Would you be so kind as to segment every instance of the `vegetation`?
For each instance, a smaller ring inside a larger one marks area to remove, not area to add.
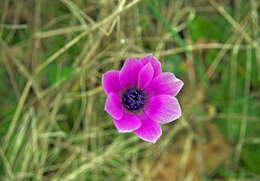
[[[0,5],[0,166],[0,180],[6,181],[49,180],[82,180],[87,181],[148,180],[184,180],[260,180],[260,174],[260,38],[260,1],[256,0],[135,0],[23,0],[1,0]],[[164,71],[172,72],[184,81],[184,87],[178,96],[183,112],[182,117],[171,124],[163,125],[163,134],[156,144],[146,143],[132,133],[122,134],[117,132],[110,117],[104,111],[105,95],[101,86],[101,75],[109,69],[119,69],[126,58],[133,56],[138,58],[151,53],[161,61]]]

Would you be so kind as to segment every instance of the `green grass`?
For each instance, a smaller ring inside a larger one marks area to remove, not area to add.
[[[190,180],[188,174],[195,170],[189,169],[189,159],[196,154],[197,161],[202,159],[218,163],[209,173],[203,160],[199,166],[197,174],[197,180],[260,180],[260,154],[259,150],[260,136],[260,51],[259,40],[260,30],[259,13],[260,3],[256,0],[217,1],[213,0],[190,1],[174,0],[153,1],[145,0],[122,1],[68,0],[39,0],[31,1],[7,0],[0,3],[0,165],[0,180],[6,181],[13,180],[23,181],[32,180],[82,180],[86,181],[111,180],[131,180],[135,181],[164,180],[159,178],[160,166],[165,165],[170,168],[168,180],[173,180],[178,172],[179,181]],[[161,62],[164,71],[172,72],[184,82],[184,87],[178,96],[183,114],[181,118],[172,123],[163,126],[163,135],[156,144],[146,143],[137,138],[133,133],[125,134],[118,133],[113,125],[113,121],[104,110],[105,95],[101,86],[101,75],[111,69],[120,69],[124,60],[130,56],[141,57],[152,52]],[[210,157],[200,148],[212,139],[206,127],[212,123],[218,127],[216,138],[219,145],[227,145],[228,149],[220,162],[215,161],[223,156]],[[170,165],[171,156],[180,161]],[[198,146],[193,147],[191,143]]]

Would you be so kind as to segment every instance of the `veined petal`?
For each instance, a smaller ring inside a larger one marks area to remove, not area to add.
[[[107,98],[106,100],[105,107],[105,111],[109,114],[115,119],[119,119],[118,120],[122,118],[123,116],[123,109],[120,101],[120,97],[113,93],[110,93]]]
[[[124,113],[123,117],[119,120],[114,119],[114,122],[115,126],[119,132],[131,132],[137,129],[141,126],[141,122],[137,116],[132,114]]]
[[[141,127],[134,131],[134,132],[136,135],[145,141],[146,141],[150,142],[155,143],[160,136],[161,136],[162,132],[162,130],[159,124],[156,122],[152,120],[144,114],[138,118],[141,120]]]
[[[149,97],[151,97],[162,94],[176,96],[183,86],[183,82],[179,79],[174,76],[174,74],[168,72],[166,73],[162,73],[160,74],[152,80],[150,84],[146,89],[147,93],[148,93]]]
[[[159,123],[168,123],[177,119],[181,116],[181,109],[178,101],[175,97],[168,95],[158,95],[148,99],[147,104],[144,111],[146,111],[145,112],[149,118]]]
[[[153,77],[154,73],[153,67],[152,67],[151,63],[147,63],[139,72],[138,77],[138,87],[142,88],[143,89],[147,87],[150,83]]]
[[[154,77],[155,77],[161,73],[162,72],[160,60],[159,62],[154,56],[150,55],[146,56],[145,56],[139,60],[145,65],[148,63],[152,63],[151,64],[154,70]]]
[[[119,95],[120,90],[122,89],[119,82],[119,71],[117,70],[113,70],[109,71],[102,75],[102,85],[106,94],[108,94],[112,92],[118,95]]]
[[[138,74],[140,70],[141,70],[144,65],[141,62],[141,61],[135,58],[128,58],[124,64],[119,74],[119,78],[120,84],[122,88],[129,88],[127,87],[137,85]]]

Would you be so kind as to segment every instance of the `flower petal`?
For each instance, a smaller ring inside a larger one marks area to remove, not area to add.
[[[118,120],[122,118],[123,114],[123,109],[121,105],[120,98],[120,97],[113,93],[110,93],[107,98],[106,100],[105,107],[105,111],[109,114],[115,119],[119,119]]]
[[[161,136],[162,132],[162,130],[159,124],[156,122],[152,120],[144,114],[138,118],[140,119],[142,124],[141,127],[134,131],[136,135],[145,141],[146,141],[150,142],[155,143],[160,136]]]
[[[137,129],[141,126],[141,122],[138,118],[138,117],[132,114],[125,113],[121,119],[119,120],[114,120],[115,127],[116,127],[119,132],[131,132]]]
[[[162,73],[160,74],[152,80],[150,84],[146,89],[149,96],[150,97],[152,97],[156,95],[164,94],[169,95],[176,96],[183,86],[183,82],[179,79],[174,76],[174,74],[170,73],[166,72],[168,73]]]
[[[141,69],[144,65],[138,59],[134,58],[128,58],[124,64],[119,74],[119,78],[120,84],[122,88],[129,88],[127,87],[135,85],[137,84],[138,74]]]
[[[117,70],[113,70],[109,71],[102,75],[102,85],[106,94],[108,94],[112,92],[118,95],[120,90],[121,90],[121,87],[119,81],[119,71]]]
[[[168,95],[158,95],[148,99],[147,104],[144,111],[150,119],[154,120],[159,123],[168,123],[177,119],[181,116],[181,109],[178,101],[175,97]]]
[[[138,86],[143,89],[147,87],[150,83],[153,77],[154,73],[153,67],[152,67],[151,63],[149,63],[145,65],[140,71],[138,75]]]
[[[153,56],[151,55],[147,55],[149,56],[144,56],[144,57],[140,59],[143,64],[146,65],[147,63],[151,63],[152,67],[153,65],[154,73],[154,77],[155,77],[161,73],[162,71],[161,67],[161,63]]]

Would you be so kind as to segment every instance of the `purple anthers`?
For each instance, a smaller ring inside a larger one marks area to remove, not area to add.
[[[146,93],[142,90],[135,87],[133,88],[131,88],[124,92],[123,95],[122,100],[124,108],[133,113],[135,113],[142,109],[143,105],[144,107],[145,97]]]

